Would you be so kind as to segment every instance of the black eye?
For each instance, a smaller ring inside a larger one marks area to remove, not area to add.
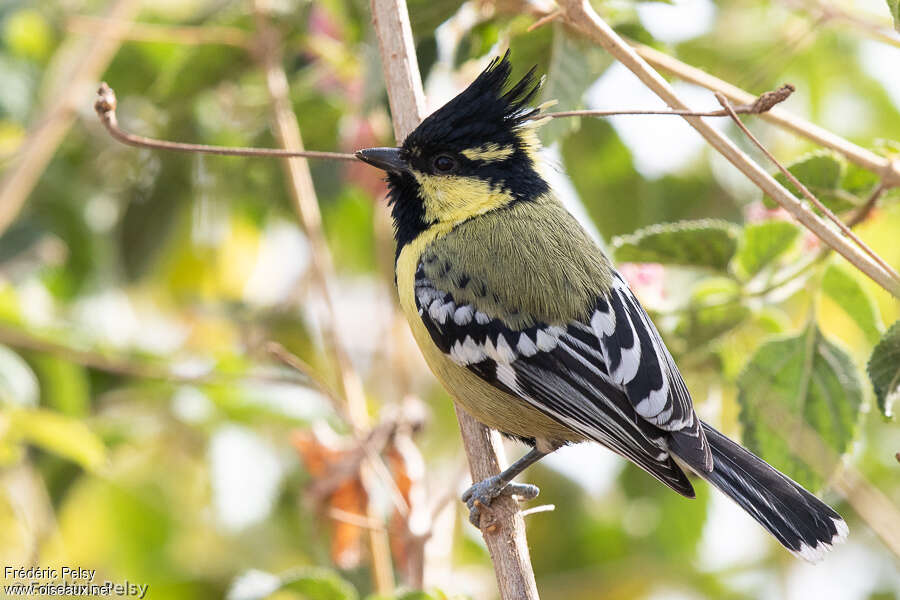
[[[440,155],[434,158],[433,165],[436,171],[443,173],[449,173],[456,169],[457,163],[453,158],[447,155]]]

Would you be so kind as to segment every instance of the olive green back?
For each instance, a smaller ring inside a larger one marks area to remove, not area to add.
[[[508,326],[516,328],[526,327],[536,322],[563,324],[575,319],[589,318],[598,295],[610,286],[613,266],[602,251],[557,199],[547,194],[533,201],[519,202],[463,222],[428,246],[422,256],[425,272],[438,289],[451,290],[459,303],[470,303],[490,316],[502,318]]]

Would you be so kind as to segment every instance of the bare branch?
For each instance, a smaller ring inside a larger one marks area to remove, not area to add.
[[[333,519],[353,525],[362,528],[385,532],[386,528],[382,522],[372,520],[368,517],[336,508],[331,508],[328,512],[328,516]]]
[[[286,374],[254,372],[232,375],[213,371],[197,374],[187,374],[170,364],[162,364],[146,361],[138,362],[127,356],[111,356],[93,351],[77,348],[37,336],[29,332],[5,326],[0,326],[0,344],[20,349],[58,356],[69,362],[92,369],[125,377],[164,381],[172,383],[204,385],[205,384],[232,383],[237,380],[246,380],[269,383],[285,383],[309,387],[312,380]]]
[[[850,161],[881,176],[883,182],[889,187],[900,186],[900,160],[891,161],[851,142],[821,127],[787,112],[779,107],[761,114],[761,118],[840,154]],[[753,102],[753,95],[702,70],[682,62],[671,56],[648,46],[632,42],[633,50],[651,66],[669,73],[685,81],[722,93],[732,102],[744,104]]]
[[[183,143],[154,139],[129,133],[119,127],[116,114],[117,100],[114,90],[108,86],[106,82],[102,82],[98,90],[94,108],[102,123],[113,138],[125,144],[132,146],[173,151],[231,156],[247,156],[293,158],[299,157],[306,158],[353,161],[358,160],[353,154],[314,151],[305,151],[262,148],[228,147]]]
[[[851,228],[866,220],[874,209],[878,201],[888,188],[884,183],[880,183],[872,192],[866,202],[848,219],[847,224]]]
[[[67,20],[66,29],[70,32],[78,34],[111,38],[118,40],[170,43],[185,45],[219,44],[252,49],[252,37],[245,31],[236,27],[214,26],[177,26],[152,23],[140,23],[118,19],[80,15],[73,15]]]
[[[701,117],[730,117],[729,112],[724,109],[713,111],[668,110],[584,110],[562,111],[543,114],[551,118],[568,117],[603,117],[625,115],[663,115]],[[762,94],[751,103],[731,107],[736,114],[761,114],[770,110],[776,105],[786,100],[795,90],[794,85],[786,84],[776,90],[766,92]]]
[[[396,139],[401,141],[415,128],[425,115],[424,95],[405,0],[372,0],[371,5],[374,25],[378,39]],[[514,499],[501,496],[482,517],[481,529],[492,559],[502,600],[538,600],[538,594],[525,535],[524,522]],[[468,458],[473,479],[477,481],[500,472],[500,456],[504,455],[499,434],[479,423],[457,405],[456,410],[464,446]]]
[[[369,427],[369,417],[361,379],[351,363],[348,352],[337,332],[338,317],[331,291],[331,282],[336,278],[331,256],[322,228],[322,221],[316,193],[307,161],[303,159],[285,158],[284,165],[295,210],[309,240],[311,252],[311,273],[324,301],[326,312],[322,327],[325,350],[333,358],[339,374],[340,388],[354,435],[361,436]],[[268,20],[266,0],[255,0],[254,11],[258,35],[258,55],[271,101],[275,136],[286,150],[303,151],[303,144],[298,121],[291,104],[287,77],[282,65],[282,42],[279,32]],[[395,589],[389,542],[384,530],[369,530],[369,544],[375,588],[379,594],[391,595]],[[363,485],[368,490],[372,489],[380,461],[368,451],[366,459],[361,465],[359,471]],[[377,521],[378,515],[370,501],[367,506],[367,517]]]
[[[732,142],[702,119],[695,117],[683,117],[719,152],[763,191],[789,212],[798,221],[886,290],[895,296],[900,297],[900,283],[854,244],[831,228],[813,211],[789,192],[767,172],[743,152]],[[601,45],[635,74],[646,85],[675,110],[688,110],[687,106],[682,102],[668,82],[664,79],[596,13],[587,0],[560,0],[560,5],[568,22],[595,42]],[[742,99],[745,104],[754,101],[751,97]],[[771,115],[771,111],[762,115]]]
[[[900,275],[864,242],[860,238],[814,195],[810,192],[806,186],[801,182],[768,151],[764,146],[749,130],[740,120],[727,99],[721,92],[716,92],[715,95],[717,99],[740,129],[776,166],[785,177],[811,202],[836,225],[841,232],[851,239],[900,285]]]

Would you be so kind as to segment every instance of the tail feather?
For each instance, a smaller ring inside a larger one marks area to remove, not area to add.
[[[714,464],[712,471],[706,472],[701,465],[694,466],[685,461],[696,473],[732,499],[765,528],[792,553],[811,562],[821,560],[826,552],[847,537],[849,529],[840,515],[801,486],[704,422],[703,428],[711,448]]]

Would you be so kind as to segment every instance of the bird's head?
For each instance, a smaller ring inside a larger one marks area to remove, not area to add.
[[[452,226],[480,214],[507,206],[515,202],[532,200],[547,192],[549,188],[537,169],[539,143],[535,129],[542,119],[541,108],[530,105],[540,87],[533,69],[513,86],[508,86],[511,69],[508,51],[503,58],[497,58],[462,92],[428,117],[410,134],[399,148],[370,148],[357,152],[358,158],[387,172],[398,250],[424,230],[438,224]]]

